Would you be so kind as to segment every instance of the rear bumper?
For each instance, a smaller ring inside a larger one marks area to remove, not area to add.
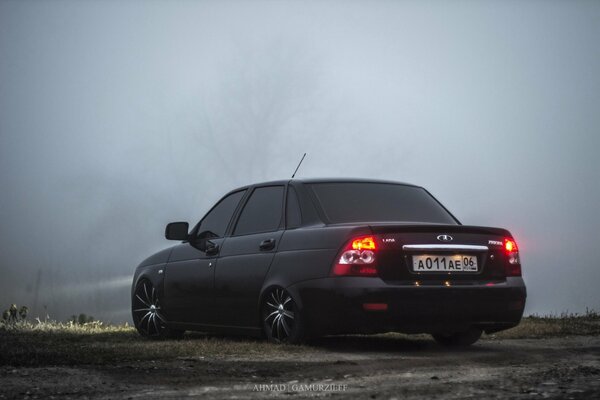
[[[526,290],[522,277],[509,278],[504,282],[492,284],[464,284],[447,286],[441,282],[416,287],[414,283],[392,284],[387,283],[378,278],[344,277],[333,277],[300,282],[287,289],[298,299],[309,330],[314,334],[403,332],[408,333],[425,333],[461,331],[473,326],[480,327],[489,333],[517,326],[522,316],[526,297]],[[387,304],[387,310],[368,311],[363,308],[365,303]]]

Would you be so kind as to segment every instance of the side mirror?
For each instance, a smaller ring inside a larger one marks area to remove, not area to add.
[[[165,235],[166,239],[171,240],[188,240],[189,236],[188,234],[189,228],[189,224],[186,222],[172,222],[167,225],[165,231]]]

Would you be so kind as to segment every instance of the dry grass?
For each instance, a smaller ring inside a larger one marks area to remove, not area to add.
[[[174,340],[154,341],[141,338],[133,327],[126,325],[104,325],[98,321],[82,325],[68,323],[42,322],[40,323],[21,323],[10,326],[0,324],[0,365],[28,366],[51,365],[72,365],[134,362],[146,360],[162,360],[175,359],[179,357],[190,358],[233,356],[240,354],[245,356],[276,355],[281,355],[303,351],[301,346],[279,346],[258,339],[209,335],[194,333],[187,334],[183,340]]]
[[[534,315],[525,317],[517,327],[488,336],[489,338],[508,339],[534,338],[561,337],[575,335],[600,335],[600,313],[589,310],[584,314],[564,314],[557,316],[540,316]]]
[[[0,324],[0,365],[21,366],[107,364],[134,362],[149,360],[174,360],[178,358],[213,358],[237,356],[262,358],[293,355],[316,349],[312,347],[274,345],[258,339],[216,336],[197,333],[187,334],[183,340],[153,341],[142,339],[132,326],[125,325],[104,325],[97,321],[81,325],[72,323],[45,322],[35,323]],[[525,317],[518,327],[499,333],[484,336],[484,340],[555,337],[573,335],[600,335],[600,314],[588,311],[585,315],[537,316]],[[399,335],[406,339],[411,336]]]

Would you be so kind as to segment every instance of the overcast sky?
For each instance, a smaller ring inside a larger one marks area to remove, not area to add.
[[[600,1],[362,1],[125,2],[121,1],[0,1],[0,309],[14,302],[35,307],[34,313],[61,319],[80,312],[115,322],[129,320],[129,287],[134,267],[148,254],[172,244],[163,239],[164,224],[175,219],[196,222],[227,189],[257,181],[289,178],[303,152],[309,153],[298,177],[361,177],[390,179],[424,185],[464,223],[505,227],[514,234],[521,249],[524,273],[529,293],[526,313],[584,312],[586,308],[600,309],[600,267],[595,250],[600,239]]]

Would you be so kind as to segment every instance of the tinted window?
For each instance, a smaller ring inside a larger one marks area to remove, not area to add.
[[[239,235],[261,232],[274,231],[280,226],[283,202],[283,186],[269,186],[255,189],[245,206],[238,221],[234,234]]]
[[[207,231],[212,233],[203,235],[205,237],[223,237],[234,212],[245,192],[245,190],[233,193],[232,193],[221,200],[203,219],[198,230],[198,234],[201,234]]]
[[[298,199],[297,194],[295,190],[291,185],[288,188],[287,200],[286,219],[287,228],[295,228],[301,226],[301,213]]]
[[[430,195],[424,189],[406,185],[371,183],[320,183],[311,185],[318,199],[327,218],[333,223],[379,221],[421,222],[434,223],[456,224],[456,222],[446,210]]]

